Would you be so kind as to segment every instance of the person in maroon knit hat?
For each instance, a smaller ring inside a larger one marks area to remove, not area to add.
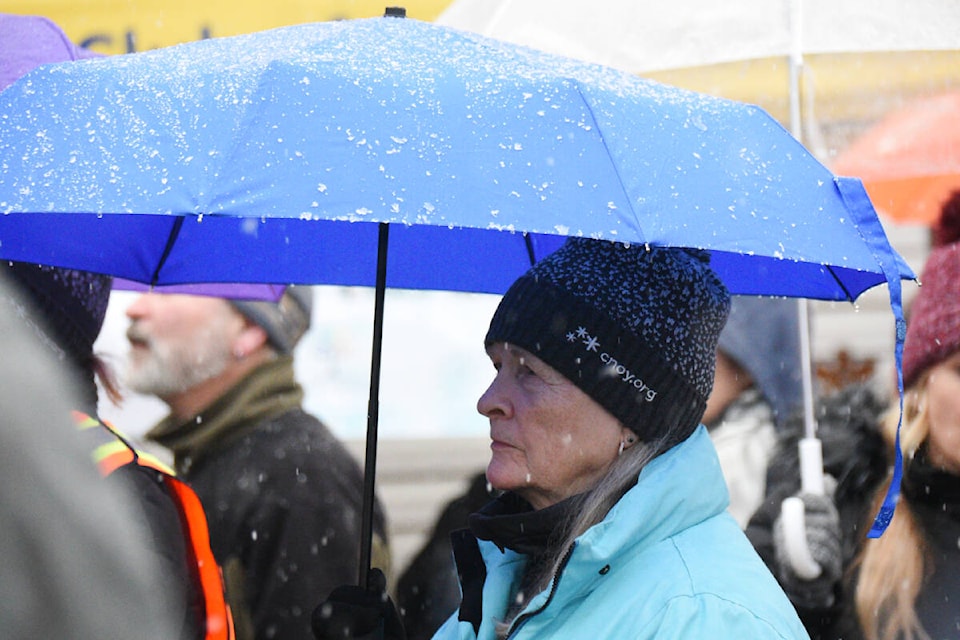
[[[855,598],[856,612],[866,638],[908,637],[922,631],[932,638],[955,637],[960,626],[960,610],[952,599],[960,590],[960,474],[960,241],[960,190],[948,198],[933,234],[935,245],[922,272],[920,290],[911,310],[904,348],[903,367],[905,394],[901,447],[905,458],[901,498],[887,531],[880,538],[866,541],[862,550]],[[896,429],[896,416],[890,411],[886,434],[892,450]],[[889,486],[889,478],[876,492],[873,506],[878,508]]]
[[[920,278],[921,289],[910,311],[910,320],[904,349],[903,372],[905,387],[912,387],[931,365],[941,361],[960,348],[960,261],[960,191],[956,191],[944,204],[941,217],[931,233],[933,249],[926,263]]]

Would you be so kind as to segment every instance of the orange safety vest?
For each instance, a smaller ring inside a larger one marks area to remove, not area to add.
[[[168,490],[175,499],[187,539],[187,548],[203,593],[206,619],[205,640],[231,640],[235,637],[232,615],[225,598],[222,574],[210,548],[208,524],[201,502],[193,490],[185,483],[175,477],[175,472],[158,458],[148,453],[137,450],[110,425],[78,411],[73,411],[72,415],[77,428],[96,442],[93,456],[101,474],[104,478],[121,467],[133,463],[159,471]]]

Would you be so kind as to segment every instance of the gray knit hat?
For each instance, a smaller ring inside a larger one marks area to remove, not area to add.
[[[270,344],[281,354],[291,353],[298,342],[310,326],[313,300],[312,288],[305,286],[288,286],[278,302],[238,300],[230,300],[231,304],[242,314],[252,322],[263,328],[267,334]]]
[[[531,352],[565,376],[645,441],[667,438],[664,449],[683,440],[693,432],[702,417],[713,384],[717,342],[730,308],[730,293],[709,266],[709,255],[703,251],[634,245],[570,237],[561,248],[535,265],[508,289],[492,319],[485,343],[506,342]]]
[[[719,350],[726,354],[749,374],[773,410],[777,424],[781,426],[802,403],[802,390],[799,311],[797,299],[749,296],[734,296],[728,320],[719,339]]]

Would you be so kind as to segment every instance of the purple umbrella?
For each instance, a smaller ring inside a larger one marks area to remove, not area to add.
[[[0,14],[0,49],[4,53],[0,59],[0,89],[3,89],[20,77],[41,64],[85,59],[101,55],[75,45],[56,24],[45,17],[4,14]]]

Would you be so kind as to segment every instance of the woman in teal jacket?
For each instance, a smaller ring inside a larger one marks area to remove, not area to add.
[[[773,578],[759,560],[726,508],[728,499],[719,464],[705,428],[699,427],[691,436],[645,466],[636,485],[621,498],[602,521],[577,538],[572,552],[556,579],[528,602],[510,638],[594,638],[711,638],[807,638],[797,616]],[[479,565],[469,562],[471,545],[478,550],[475,536],[459,536],[454,543],[464,586],[462,608],[433,636],[437,639],[497,639],[497,621],[505,620],[514,585],[521,583],[528,557],[485,540],[478,544],[486,574],[479,611],[472,601],[482,595],[474,588]]]
[[[486,474],[490,485],[504,493],[469,518],[469,530],[455,532],[453,541],[462,595],[460,608],[434,635],[435,640],[712,638],[808,638],[789,601],[726,509],[729,499],[717,456],[705,428],[699,425],[713,382],[717,341],[729,310],[730,294],[710,267],[707,253],[683,249],[633,246],[573,237],[514,283],[495,312],[484,344],[497,374],[477,405],[490,424],[491,457]],[[336,615],[360,601],[343,592],[319,608],[317,616]],[[403,631],[388,617],[384,637],[402,637]],[[346,637],[370,637],[355,627]]]

